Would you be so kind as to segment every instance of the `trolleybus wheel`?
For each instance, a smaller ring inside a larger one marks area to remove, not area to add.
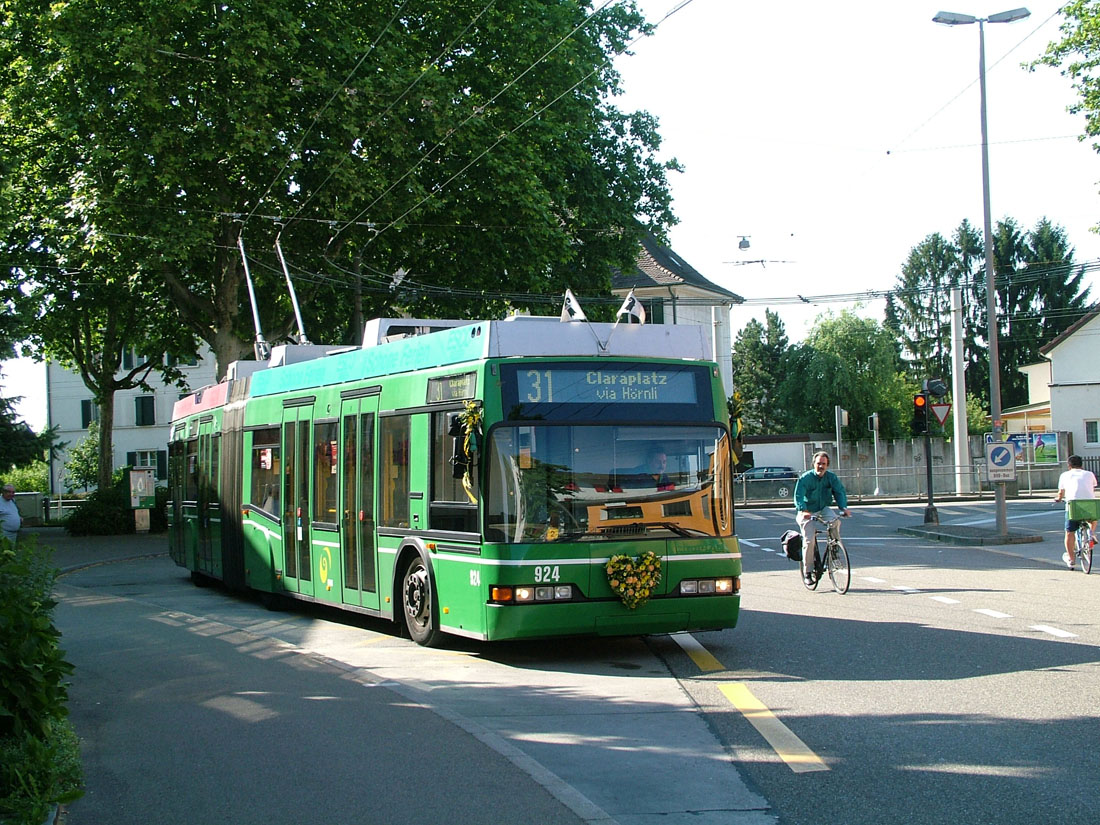
[[[412,559],[406,568],[402,581],[403,604],[406,624],[411,638],[420,645],[432,647],[441,643],[442,635],[438,629],[435,600],[428,569],[421,558],[417,556]]]

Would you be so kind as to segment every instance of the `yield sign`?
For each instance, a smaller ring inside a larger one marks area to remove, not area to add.
[[[931,404],[930,408],[940,425],[943,426],[950,411],[952,405],[949,403],[942,403],[938,404]]]

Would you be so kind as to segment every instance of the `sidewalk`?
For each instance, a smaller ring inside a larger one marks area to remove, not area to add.
[[[168,554],[168,534],[161,533],[106,536],[70,536],[63,527],[52,526],[24,527],[20,532],[20,541],[35,536],[39,547],[48,547],[53,550],[52,563],[64,573],[103,563]]]

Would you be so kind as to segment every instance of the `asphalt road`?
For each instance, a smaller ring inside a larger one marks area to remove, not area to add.
[[[816,593],[804,589],[796,566],[780,553],[777,538],[792,522],[791,510],[741,512],[738,525],[745,557],[742,622],[736,630],[696,637],[719,664],[705,672],[671,640],[652,640],[730,748],[748,779],[769,801],[782,823],[1077,823],[1098,821],[1096,746],[1100,736],[1100,575],[1066,571],[1061,563],[1062,513],[1044,501],[1009,502],[1010,527],[1036,531],[1045,537],[1042,543],[999,547],[956,547],[896,534],[897,526],[921,523],[923,507],[858,507],[843,528],[853,567],[852,590],[840,597],[824,582]],[[730,684],[743,685],[824,763],[824,770],[795,772],[721,690]],[[992,524],[992,504],[939,507],[941,523]]]
[[[843,528],[854,571],[850,593],[807,592],[777,542],[793,518],[789,508],[738,512],[745,567],[741,624],[734,630],[689,636],[480,645],[459,640],[448,650],[425,650],[391,634],[387,624],[311,609],[268,613],[257,602],[194,586],[164,555],[78,570],[60,580],[58,618],[75,672],[69,706],[85,747],[89,794],[70,807],[68,825],[109,822],[605,823],[609,825],[741,825],[747,823],[1075,823],[1096,821],[1095,747],[1100,735],[1100,569],[1090,577],[1061,568],[1061,512],[1040,500],[1010,502],[1010,526],[1042,532],[1041,544],[960,548],[896,533],[898,526],[920,524],[923,507],[861,507]],[[992,526],[992,504],[940,505],[940,521]]]

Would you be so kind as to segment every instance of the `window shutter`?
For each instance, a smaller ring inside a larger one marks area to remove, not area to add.
[[[165,480],[167,477],[167,462],[168,454],[166,450],[158,450],[156,456],[156,480]]]
[[[81,400],[81,429],[87,429],[93,420],[93,402],[89,399]]]
[[[137,452],[126,452],[126,461],[128,466],[133,467],[137,464]]]

